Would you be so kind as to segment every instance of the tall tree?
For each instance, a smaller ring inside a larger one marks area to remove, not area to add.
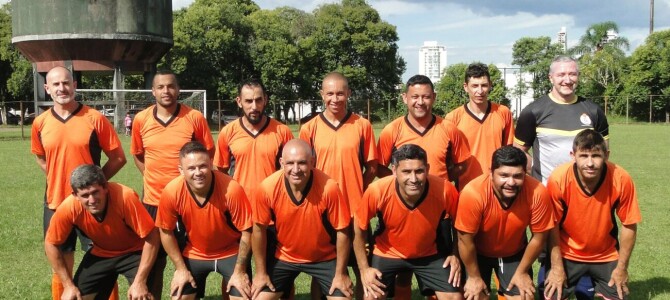
[[[618,37],[618,28],[617,23],[608,20],[607,22],[597,23],[590,26],[586,29],[586,33],[581,37],[578,44],[569,50],[569,53],[576,56],[581,56],[590,53],[594,53],[602,50],[606,47],[611,47],[622,50],[629,50],[629,41],[623,37]],[[609,34],[613,34],[617,35],[616,37],[610,37]]]
[[[469,64],[461,63],[451,65],[445,69],[444,74],[440,81],[436,85],[437,100],[433,107],[436,114],[443,116],[450,111],[468,102],[468,95],[463,88],[465,72]],[[507,90],[505,83],[502,77],[502,73],[494,64],[488,65],[492,88],[489,92],[489,100],[505,105],[509,107],[510,101],[505,97]]]
[[[14,47],[11,42],[12,34],[11,3],[6,3],[0,7],[0,115],[3,124],[7,124],[6,112],[8,107],[13,108],[19,108],[18,101],[24,101],[32,99],[32,66]]]
[[[533,97],[538,98],[548,93],[551,89],[551,84],[548,79],[549,69],[552,59],[557,55],[562,53],[561,45],[556,43],[552,44],[550,37],[539,37],[535,38],[525,37],[516,41],[513,46],[513,64],[520,66],[523,73],[531,74],[531,78],[530,87],[533,91]]]
[[[628,70],[628,59],[623,51],[619,49],[611,47],[606,47],[600,51],[584,54],[580,59],[580,85],[578,94],[588,97],[597,103],[609,109],[609,107],[618,105],[614,103],[610,103],[609,98],[620,93],[623,87],[623,82],[622,77]]]

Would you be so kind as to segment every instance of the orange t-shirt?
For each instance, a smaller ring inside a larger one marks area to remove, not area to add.
[[[175,230],[177,219],[181,217],[188,239],[182,255],[189,258],[206,260],[223,259],[237,254],[239,249],[240,232],[251,228],[251,208],[245,193],[241,186],[229,176],[218,171],[213,171],[212,185],[206,201],[202,204],[196,201],[183,176],[177,177],[168,184],[163,191],[156,219],[156,226],[168,230]]]
[[[293,135],[289,127],[274,119],[268,117],[267,122],[255,136],[243,126],[241,118],[226,125],[218,135],[218,142],[214,159],[214,165],[221,168],[229,168],[234,178],[248,191],[256,186],[265,178],[280,168],[279,161],[283,147],[289,140],[293,139]]]
[[[374,254],[382,257],[408,259],[424,257],[436,254],[437,250],[436,240],[439,223],[443,219],[453,219],[456,213],[458,193],[451,183],[437,176],[429,175],[426,186],[426,190],[414,207],[409,207],[401,198],[395,176],[387,176],[372,183],[364,193],[363,200],[355,215],[356,225],[362,229],[367,230],[369,222],[374,216],[379,216],[379,222],[384,224],[382,232],[375,237]]]
[[[622,224],[627,225],[635,224],[641,221],[641,216],[634,184],[629,174],[618,165],[608,162],[604,171],[604,176],[595,193],[591,194],[584,191],[576,173],[575,164],[571,162],[557,167],[549,178],[547,187],[553,201],[556,217],[560,225],[560,246],[563,257],[570,260],[586,262],[606,262],[618,260],[618,247],[617,224],[614,218],[615,211]]]
[[[306,123],[301,127],[299,137],[309,143],[314,150],[316,157],[316,168],[322,171],[339,183],[344,196],[348,201],[353,214],[363,194],[363,170],[366,163],[377,159],[377,154],[374,135],[370,122],[356,114],[349,112],[338,126],[334,126],[321,114]]]
[[[70,186],[70,175],[75,168],[83,164],[94,164],[100,166],[101,155],[103,151],[107,153],[121,147],[120,141],[112,125],[100,112],[85,105],[81,104],[67,119],[63,119],[54,112],[52,108],[44,112],[34,119],[31,131],[31,152],[36,155],[45,156],[47,167],[46,201],[50,209],[55,210],[61,202],[73,192]]]
[[[45,237],[45,242],[55,245],[62,245],[66,240],[75,226],[92,240],[94,245],[91,251],[92,254],[101,257],[115,257],[133,252],[143,250],[144,240],[155,228],[151,217],[141,203],[137,194],[130,188],[117,183],[108,182],[108,189],[106,211],[103,220],[99,221],[90,213],[86,209],[74,195],[67,197],[55,211]]]
[[[201,113],[183,104],[178,104],[177,110],[166,124],[156,117],[156,104],[136,114],[132,128],[131,155],[144,155],[145,170],[143,176],[143,191],[144,195],[143,202],[150,205],[158,206],[162,190],[168,182],[180,175],[178,168],[179,160],[179,152],[183,145],[191,141],[197,141],[201,143],[209,150],[214,149],[214,143],[207,122]]]
[[[380,135],[378,144],[380,165],[386,166],[390,165],[392,153],[401,146],[407,144],[414,144],[419,146],[425,150],[427,154],[428,162],[430,166],[429,173],[448,180],[447,167],[449,163],[458,164],[470,158],[470,150],[468,146],[467,141],[461,132],[451,122],[444,122],[441,117],[434,116],[433,122],[429,125],[423,133],[419,131],[410,124],[407,116],[396,119],[384,127]]]
[[[331,260],[336,258],[336,230],[342,230],[349,226],[351,218],[347,201],[342,197],[341,192],[336,182],[318,169],[314,169],[305,190],[303,199],[296,199],[291,192],[283,170],[277,171],[264,180],[254,192],[251,200],[254,223],[268,225],[274,220],[277,232],[278,246],[274,255],[280,260],[293,263],[310,263]]]
[[[530,176],[526,176],[520,192],[507,210],[503,208],[493,191],[491,173],[480,176],[471,181],[461,192],[459,199],[455,228],[466,233],[474,234],[477,253],[489,257],[506,257],[511,256],[523,250],[526,244],[526,227],[530,228],[531,232],[544,232],[551,229],[555,226],[554,213],[551,201],[545,187],[538,181]]]
[[[453,110],[446,115],[445,120],[452,122],[464,135],[469,145],[472,156],[466,172],[459,177],[459,188],[461,189],[471,180],[482,174],[491,172],[491,165],[493,152],[504,145],[512,145],[514,141],[514,121],[511,111],[505,106],[493,102],[489,102],[489,106],[482,119],[477,118],[468,108],[467,103]]]

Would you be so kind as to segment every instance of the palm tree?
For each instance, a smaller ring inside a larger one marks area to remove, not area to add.
[[[606,47],[611,47],[619,50],[624,51],[629,49],[629,43],[628,39],[618,36],[618,27],[616,23],[611,21],[594,24],[588,27],[585,34],[580,39],[579,44],[569,50],[569,53],[576,56],[581,56],[585,54],[598,52],[602,50]]]

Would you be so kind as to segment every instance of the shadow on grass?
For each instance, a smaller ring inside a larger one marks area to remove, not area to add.
[[[638,281],[634,281],[629,284],[629,288],[631,292],[631,299],[656,299],[657,296],[663,295],[668,296],[670,293],[670,278],[664,277],[654,277],[646,280]]]

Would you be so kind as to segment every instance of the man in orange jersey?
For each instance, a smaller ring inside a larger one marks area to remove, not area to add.
[[[548,188],[560,226],[553,229],[550,236],[550,264],[547,268],[544,297],[548,299],[563,299],[568,297],[574,290],[581,275],[588,274],[593,279],[596,293],[606,299],[627,299],[629,294],[628,279],[628,264],[636,239],[637,224],[642,220],[634,184],[629,174],[619,166],[608,161],[609,151],[606,141],[601,134],[591,128],[578,133],[574,140],[571,155],[573,161],[557,167],[548,179]],[[617,239],[618,226],[614,216],[615,212],[622,225]]]
[[[421,290],[435,293],[437,299],[462,299],[459,289],[461,278],[460,260],[453,242],[451,220],[456,214],[458,193],[453,185],[444,179],[433,175],[428,175],[427,153],[417,145],[407,144],[402,146],[393,153],[391,166],[394,176],[388,176],[371,184],[364,194],[362,202],[355,214],[354,239],[354,248],[360,269],[366,299],[387,299],[386,288],[392,284],[397,274],[402,271],[411,271],[415,273]],[[368,221],[376,216],[383,229],[377,233],[370,261],[366,249]]]
[[[189,142],[181,148],[179,169],[181,174],[167,185],[163,191],[156,220],[157,227],[159,227],[162,244],[176,268],[170,290],[172,297],[176,299],[188,299],[203,298],[206,279],[210,272],[219,272],[227,283],[226,291],[232,299],[248,299],[250,295],[249,267],[248,262],[250,257],[251,209],[243,188],[229,176],[213,169],[208,151],[200,142]],[[180,252],[174,232],[178,218],[182,222],[188,239],[185,248]]]
[[[238,96],[236,100],[238,107],[242,110],[244,115],[237,120],[226,125],[219,134],[214,164],[220,171],[232,174],[233,178],[243,186],[249,195],[251,189],[255,187],[265,178],[279,169],[279,159],[282,149],[287,142],[294,137],[289,127],[265,115],[264,111],[268,102],[268,98],[264,87],[260,81],[252,80],[246,80],[238,86]]]
[[[342,74],[335,71],[324,76],[320,93],[324,103],[325,111],[303,125],[300,130],[300,138],[309,143],[316,155],[316,167],[338,182],[353,214],[359,203],[365,189],[375,179],[377,166],[377,154],[374,133],[370,122],[347,109],[347,103],[351,93],[347,78]],[[358,269],[353,258],[349,263],[353,268],[354,274],[358,279]],[[312,294],[320,294],[317,284],[312,280]],[[355,290],[359,298],[363,296],[362,289],[358,283]]]
[[[45,234],[55,210],[63,200],[72,193],[70,185],[70,175],[75,168],[82,164],[91,164],[100,165],[102,151],[109,158],[102,168],[106,178],[111,178],[126,164],[126,158],[117,134],[109,121],[98,111],[75,101],[75,93],[77,84],[69,70],[63,67],[55,67],[47,73],[44,88],[52,99],[54,104],[52,108],[41,114],[35,119],[32,126],[31,143],[31,152],[36,155],[37,163],[47,176],[47,184],[44,200],[43,227]],[[61,245],[67,270],[71,273],[74,265],[74,256],[77,234],[73,230],[68,239]],[[52,299],[60,299],[63,288],[58,275],[52,274]],[[81,248],[87,250],[90,246],[90,239],[80,235]]]
[[[472,156],[465,171],[459,178],[459,189],[463,188],[469,181],[482,174],[490,172],[492,153],[501,146],[514,144],[514,121],[511,111],[505,106],[492,102],[487,98],[492,87],[488,67],[481,63],[474,63],[467,66],[463,87],[469,98],[467,103],[453,110],[446,115],[445,119],[454,123],[467,139]]]
[[[467,271],[467,278],[464,288],[465,299],[488,299],[489,286],[492,270],[496,273],[499,283],[500,289],[507,299],[534,299],[535,289],[532,278],[532,264],[545,246],[549,232],[555,225],[553,210],[546,188],[538,180],[526,175],[527,157],[523,151],[510,145],[501,147],[493,153],[491,172],[480,176],[471,181],[460,193],[455,225],[458,232],[458,241],[459,253]],[[528,242],[526,236],[526,227],[533,233]]]
[[[170,181],[180,175],[178,168],[179,162],[179,151],[183,145],[190,141],[198,141],[206,147],[213,157],[214,151],[214,143],[206,120],[201,113],[183,104],[178,103],[179,87],[175,74],[170,71],[159,71],[153,78],[152,93],[156,100],[156,104],[149,107],[136,115],[133,122],[131,140],[131,151],[135,164],[143,176],[143,202],[150,215],[155,219],[162,191]],[[166,262],[166,255],[161,247],[156,263],[161,273],[154,284],[162,286],[162,272]]]
[[[64,291],[60,299],[106,299],[110,296],[119,274],[123,274],[129,281],[128,299],[155,299],[155,290],[149,290],[154,272],[152,268],[160,243],[159,237],[151,218],[143,207],[137,195],[132,189],[117,183],[107,182],[102,169],[94,165],[81,165],[72,172],[70,182],[73,193],[63,201],[54,214],[45,238],[45,250],[50,263],[64,284]],[[74,228],[78,228],[91,239],[94,245],[84,256],[73,279],[70,272],[67,268],[64,253],[59,246],[66,242]]]
[[[398,118],[386,125],[380,134],[378,145],[379,158],[378,177],[381,178],[393,174],[387,167],[390,163],[393,152],[401,146],[410,143],[418,145],[427,152],[429,169],[430,174],[452,181],[457,181],[459,177],[466,169],[467,163],[470,158],[470,149],[463,133],[453,124],[445,121],[432,113],[432,108],[436,98],[432,81],[428,77],[421,75],[415,75],[408,80],[403,98],[408,112],[406,116]],[[411,274],[404,273],[399,275],[396,288],[396,299],[411,299]]]
[[[343,198],[337,183],[320,170],[314,168],[314,157],[308,144],[301,140],[295,139],[288,142],[284,148],[280,161],[283,168],[265,179],[254,192],[251,198],[254,224],[252,242],[256,272],[252,286],[252,299],[277,299],[283,294],[289,292],[296,277],[303,271],[315,279],[328,299],[351,299],[353,294],[352,285],[346,266],[351,244],[349,223],[351,218],[347,201]],[[274,253],[268,253],[266,248],[268,224],[275,223],[277,243]]]

